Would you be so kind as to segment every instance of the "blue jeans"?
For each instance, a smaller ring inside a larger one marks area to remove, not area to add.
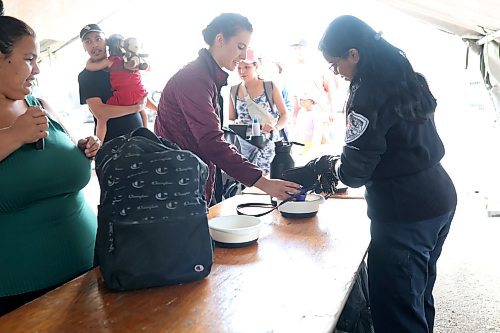
[[[436,263],[441,253],[443,244],[448,234],[450,226],[455,209],[441,216],[426,220],[414,222],[389,222],[371,221],[371,243],[368,255],[369,294],[374,327],[376,333],[433,333],[435,311],[432,292],[436,278]]]

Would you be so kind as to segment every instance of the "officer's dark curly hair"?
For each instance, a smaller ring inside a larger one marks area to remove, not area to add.
[[[427,119],[434,112],[436,105],[436,101],[429,89],[425,78],[420,74],[415,72],[403,51],[389,43],[378,33],[363,21],[353,16],[345,15],[337,18],[330,23],[319,44],[320,52],[331,57],[346,57],[347,51],[351,49],[357,49],[360,57],[354,76],[352,80],[357,82],[360,78],[363,85],[368,84],[374,89],[374,93],[371,97],[374,105],[380,105],[390,101],[395,107],[396,113],[405,120],[420,121]]]

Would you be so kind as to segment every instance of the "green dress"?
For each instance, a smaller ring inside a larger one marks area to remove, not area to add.
[[[91,174],[90,162],[57,122],[49,118],[49,135],[45,140],[45,149],[36,151],[33,144],[26,144],[0,162],[0,297],[15,295],[54,286],[79,275],[93,266],[94,248],[97,220],[95,214],[85,201],[82,190],[90,180]],[[39,102],[31,96],[26,96],[27,105],[35,105]]]

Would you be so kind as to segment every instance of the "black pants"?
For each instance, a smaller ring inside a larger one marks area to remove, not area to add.
[[[448,234],[451,223],[455,210],[438,217],[426,220],[413,222],[386,223],[378,221],[371,221],[371,243],[368,255],[368,268],[370,303],[375,333],[433,333],[435,309],[432,292],[436,278],[436,263],[441,253],[443,244]]]

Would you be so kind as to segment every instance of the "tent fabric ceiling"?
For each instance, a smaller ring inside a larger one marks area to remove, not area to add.
[[[480,36],[500,30],[500,1],[496,0],[378,0],[380,1],[427,22],[443,30],[457,35],[461,37]]]
[[[132,0],[42,0],[4,0],[6,14],[23,19],[34,28],[41,40],[48,39],[65,42],[76,36],[83,25],[88,23],[100,21],[121,7],[131,5]],[[402,11],[428,22],[441,29],[463,37],[475,36],[479,37],[492,32],[500,30],[500,0],[379,0],[378,1],[397,8]]]
[[[459,36],[469,44],[470,48],[480,54],[480,67],[484,81],[493,100],[496,111],[500,114],[500,51],[499,47],[500,35],[500,0],[379,0],[378,1],[396,8],[403,12],[433,25],[442,30]]]
[[[498,87],[498,106],[500,110],[500,60],[498,44],[500,37],[500,0],[377,0],[380,2],[396,8],[403,12],[414,16],[435,26],[440,29],[457,35],[473,44],[478,40],[487,35],[494,37],[484,45],[474,45],[473,49],[481,54],[483,73],[486,84]],[[77,37],[82,26],[92,22],[97,23],[107,17],[120,8],[131,5],[135,0],[16,0],[3,0],[6,14],[22,19],[32,26],[48,52],[56,50],[67,42]]]
[[[32,27],[36,32],[39,40],[51,40],[56,41],[60,44],[64,43],[78,35],[81,29],[85,24],[98,22],[110,15],[122,6],[126,5],[131,1],[119,0],[108,0],[104,1],[100,0],[3,0],[5,12],[5,15],[14,16],[24,21]]]

